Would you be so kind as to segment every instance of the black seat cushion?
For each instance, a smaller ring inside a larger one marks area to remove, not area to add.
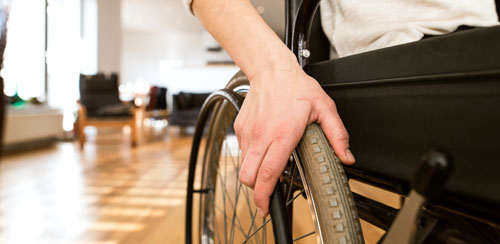
[[[440,149],[450,153],[455,162],[455,169],[449,182],[446,186],[446,191],[453,195],[466,196],[500,204],[500,184],[498,156],[500,147],[500,27],[490,27],[462,31],[442,36],[310,65],[307,69],[312,76],[317,79],[328,94],[335,100],[339,112],[351,137],[350,144],[357,161],[353,169],[380,174],[388,177],[407,181],[418,163],[422,155],[432,149]]]
[[[99,108],[95,111],[95,115],[97,115],[97,117],[101,117],[120,118],[130,118],[133,114],[134,105],[131,103],[119,103],[115,104],[112,104],[104,106]]]
[[[321,84],[344,83],[385,79],[448,74],[459,74],[482,71],[495,70],[500,68],[500,63],[497,58],[500,53],[500,26],[484,28],[476,28],[422,40],[417,42],[385,48],[361,54],[349,56],[339,59],[321,62],[308,66],[309,71]]]

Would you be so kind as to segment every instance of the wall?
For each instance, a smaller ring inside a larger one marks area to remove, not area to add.
[[[180,60],[185,65],[190,66],[203,65],[205,61],[202,32],[174,32],[168,33],[160,31],[156,32],[133,30],[126,30],[123,32],[122,47],[122,77],[121,81],[125,83],[134,82],[141,80],[145,81],[151,84],[161,84],[163,80],[168,79],[168,75],[161,71],[162,63],[169,61]]]
[[[98,0],[97,3],[98,22],[97,61],[98,72],[119,72],[121,67],[120,63],[121,59],[121,43],[122,39],[121,12],[121,0]]]
[[[206,66],[207,61],[231,61],[230,57],[224,52],[206,52],[207,47],[214,47],[218,44],[204,29],[196,17],[189,14],[180,0],[167,1],[163,0],[124,0],[122,4],[122,44],[121,82],[126,84],[131,89],[135,89],[152,85],[168,86],[171,92],[183,91],[202,92],[212,91],[221,88],[238,69],[234,66]],[[258,11],[279,36],[284,36],[284,1],[252,0]]]

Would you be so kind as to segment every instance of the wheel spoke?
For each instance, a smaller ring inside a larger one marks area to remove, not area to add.
[[[248,196],[248,190],[238,181],[239,173],[239,163],[234,162],[233,154],[226,140],[225,141],[223,150],[224,156],[224,178],[218,168],[217,169],[218,174],[220,182],[222,186],[223,203],[226,204],[226,200],[230,204],[224,205],[224,211],[218,210],[223,213],[224,217],[225,229],[226,241],[233,242],[234,236],[234,226],[236,225],[235,221],[238,222],[239,226],[237,226],[246,238],[249,234],[245,234],[241,229],[241,221],[237,214],[237,206],[242,189],[243,189],[244,194],[243,194],[248,206],[250,216],[252,216],[249,197]],[[227,171],[228,161],[232,162],[233,165],[236,169],[236,178],[237,186],[235,189],[235,199],[234,204],[228,192],[227,183]],[[227,212],[227,205],[231,207],[233,211],[232,218],[229,218]],[[229,240],[227,238],[228,221],[232,222],[229,235]],[[238,158],[240,151],[238,147]],[[228,156],[230,159],[228,160]]]
[[[287,201],[289,200],[291,195],[294,182],[295,173],[297,168],[295,165],[296,164],[291,164],[293,165],[292,176],[290,182],[288,184],[288,189],[289,187],[286,199]]]
[[[275,228],[267,224],[273,220],[269,217],[265,218],[258,217],[256,207],[253,201],[253,191],[239,181],[239,174],[242,166],[241,150],[237,144],[235,135],[227,130],[232,124],[234,114],[233,113],[217,114],[215,125],[210,128],[214,138],[209,140],[210,145],[206,147],[209,154],[205,158],[205,166],[204,177],[208,174],[208,183],[203,189],[213,189],[205,205],[210,207],[205,210],[206,232],[211,243],[244,243],[267,244],[272,235],[271,231],[288,231],[279,226],[277,230],[272,229],[268,232],[268,228]],[[295,200],[301,195],[306,193],[305,189],[310,189],[304,179],[302,164],[303,162],[297,158],[290,159],[286,174],[284,174],[283,183],[287,188],[282,192],[286,200],[278,207],[288,209],[283,216],[278,216],[279,220],[287,215],[287,213],[291,214]],[[294,243],[311,236],[315,236],[317,230],[309,227],[293,238]],[[289,216],[291,225],[296,223]],[[311,163],[306,160],[305,165],[309,167]],[[303,203],[302,199],[296,202]],[[226,112],[227,106],[222,110]],[[306,151],[310,154],[314,151]]]
[[[253,227],[252,229],[253,226],[254,228],[255,218],[257,214],[257,210],[255,210],[253,214],[251,212],[251,217],[252,217],[250,226],[249,227],[248,231],[246,237],[247,235],[247,241],[249,240],[249,236],[251,231],[252,231]]]
[[[241,189],[241,185],[238,185],[236,192],[235,203],[235,209],[234,207],[232,218],[233,216],[231,229],[230,236],[230,242],[231,244],[234,237],[234,227],[236,216],[237,211],[237,207],[239,196],[239,190]]]
[[[254,236],[257,232],[267,225],[267,223],[269,223],[271,219],[270,217],[269,219],[268,219],[259,227],[250,235],[248,236],[247,240],[246,240],[242,243],[247,243],[247,242],[249,239],[250,238]]]
[[[303,189],[298,193],[290,200],[286,203],[287,206],[291,203],[306,191]]]
[[[252,216],[251,205],[248,194],[248,190],[247,187],[243,187],[243,190],[244,194],[243,194],[246,200],[250,216]]]
[[[257,212],[252,213],[248,190],[237,180],[239,176],[239,163],[235,163],[230,149],[226,140],[225,141],[224,148],[228,155],[224,155],[224,175],[223,177],[218,167],[217,169],[223,197],[224,211],[220,207],[216,208],[224,215],[224,223],[225,243],[232,243],[234,240],[235,228],[245,237],[244,243],[254,243],[250,240],[255,237],[256,243],[267,243],[267,224],[272,220],[264,218],[261,226],[257,227],[255,223]],[[242,191],[251,217],[251,223],[247,233],[243,229],[242,223],[237,214],[237,205]],[[237,186],[235,189],[235,199],[234,204],[228,192],[227,183],[227,171],[228,161],[231,161],[236,170],[236,178]],[[297,168],[293,167],[292,174],[289,188],[287,194],[287,198],[286,207],[290,204],[306,191],[303,189],[296,194],[292,194],[292,188],[296,173]],[[305,235],[299,237],[294,240],[294,242],[307,237],[315,233],[314,231],[313,231]],[[230,218],[227,213],[227,204],[233,209],[232,218]],[[231,225],[228,236],[228,221],[232,222]],[[289,198],[294,195],[292,199]],[[232,159],[227,159],[229,157]]]
[[[232,200],[230,196],[228,196],[227,192],[228,192],[226,187],[226,183],[222,178],[218,172],[219,178],[220,179],[222,186],[223,184],[223,195],[227,196],[229,203],[229,207],[230,205],[233,210],[234,210],[235,207],[234,207]]]
[[[215,222],[215,231],[217,238],[219,244],[221,244],[221,240],[220,235],[218,231],[219,228],[218,227],[217,220],[213,221]]]
[[[234,205],[232,205],[232,199],[227,194],[227,192],[226,183],[222,177],[218,168],[216,168],[217,172],[217,174],[222,185],[222,189],[223,193],[222,194],[228,198],[230,205],[232,208],[233,209],[234,209]]]
[[[313,234],[315,234],[315,231],[311,231],[313,232],[308,233],[297,238],[292,241],[295,242],[307,237]]]
[[[237,223],[235,223],[235,225],[237,228],[245,237],[246,239],[248,236],[248,234],[246,234],[244,229],[242,225],[240,220],[237,217],[236,219]],[[219,212],[223,212],[221,208],[216,206],[216,210],[221,211]],[[230,219],[229,218],[226,214],[225,218],[226,218]]]
[[[267,244],[267,227],[266,225],[263,229],[262,233],[263,243]]]
[[[245,198],[247,205],[250,217],[252,218],[251,223],[248,232],[247,236],[248,235],[249,235],[253,228],[251,227],[254,227],[255,219],[255,218],[257,214],[257,210],[254,211],[254,213],[252,213],[250,200],[249,199],[248,189],[247,187],[243,187],[243,195]]]

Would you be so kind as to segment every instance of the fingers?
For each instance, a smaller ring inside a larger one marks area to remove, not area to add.
[[[265,143],[258,141],[253,140],[248,148],[239,173],[239,178],[242,183],[250,188],[254,188],[254,187],[261,163],[268,150],[269,143]]]
[[[287,140],[276,140],[271,144],[259,169],[254,190],[254,201],[258,211],[258,213],[261,217],[265,217],[268,213],[269,203],[270,197],[272,194],[277,181],[283,171],[296,143],[294,142],[295,138],[287,138]]]
[[[238,144],[238,145],[241,151],[241,162],[239,163],[243,163],[244,160],[246,155],[246,151],[247,147],[245,145],[244,147],[243,139],[244,137],[242,136],[244,128],[245,122],[245,117],[241,114],[239,114],[236,119],[234,123],[234,130],[237,138]]]
[[[252,130],[249,130],[249,128],[252,128],[255,122],[252,118],[248,115],[255,111],[254,107],[256,106],[251,106],[252,97],[249,93],[246,98],[239,113],[238,114],[234,124],[234,127],[238,142],[238,144],[241,150],[241,164],[244,161],[249,144],[251,140],[251,136]]]
[[[325,102],[323,102],[316,104],[321,107],[316,110],[321,112],[318,116],[318,120],[326,136],[333,148],[336,154],[339,158],[344,164],[352,164],[355,162],[355,158],[349,148],[349,136],[345,127],[337,111],[335,104],[332,100]]]

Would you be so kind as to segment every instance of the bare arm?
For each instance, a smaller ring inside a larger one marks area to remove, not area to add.
[[[193,0],[193,11],[205,27],[224,48],[243,71],[249,79],[251,87],[235,123],[235,129],[242,152],[242,168],[240,174],[240,182],[255,189],[254,200],[260,215],[265,216],[268,212],[269,198],[279,177],[284,169],[290,155],[302,136],[307,125],[315,121],[319,123],[340,159],[345,163],[350,164],[354,163],[354,158],[349,149],[348,134],[337,112],[334,102],[321,88],[315,80],[304,73],[293,54],[267,25],[256,11],[249,0]]]
[[[243,72],[247,75],[250,80],[264,68],[269,69],[269,66],[276,65],[280,67],[288,66],[291,68],[297,66],[295,57],[272,30],[268,26],[256,11],[250,1],[246,0],[195,0],[193,3],[193,11],[207,29],[217,40],[231,56],[237,65],[242,68]]]

